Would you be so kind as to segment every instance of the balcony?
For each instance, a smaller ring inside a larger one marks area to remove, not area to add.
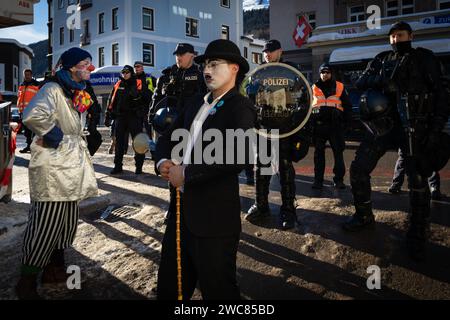
[[[92,0],[80,0],[79,3],[80,9],[82,10],[92,7]]]

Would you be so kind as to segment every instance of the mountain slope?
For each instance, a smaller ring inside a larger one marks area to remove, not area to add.
[[[43,40],[38,42],[27,45],[33,50],[35,56],[32,60],[32,68],[34,76],[37,78],[43,77],[45,72],[48,68],[47,62],[48,46],[48,40]]]

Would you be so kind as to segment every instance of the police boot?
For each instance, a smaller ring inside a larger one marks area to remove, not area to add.
[[[282,171],[280,168],[280,173],[281,193],[282,203],[279,214],[280,226],[283,230],[291,229],[295,227],[295,223],[297,220],[296,214],[295,197],[295,172],[292,166],[286,163]]]
[[[115,165],[115,167],[109,172],[112,174],[118,174],[123,172],[123,170],[122,166]]]
[[[37,289],[37,273],[33,273],[35,274],[22,274],[15,288],[16,294],[19,300],[43,300],[43,298],[38,294]]]
[[[250,222],[259,220],[270,216],[270,211],[268,201],[269,188],[271,176],[269,175],[261,175],[259,167],[256,174],[256,200],[255,204],[251,206],[246,215],[245,219]]]
[[[42,284],[46,284],[65,283],[67,279],[67,275],[65,265],[64,253],[64,249],[55,249],[52,254],[49,264],[45,267],[43,271],[41,280]]]
[[[429,232],[429,208],[423,207],[417,208],[412,208],[412,212],[409,218],[409,225],[408,230],[406,236],[406,242],[409,256],[414,260],[419,261],[423,261],[425,258],[425,247]]]
[[[356,212],[349,220],[342,225],[343,229],[350,232],[360,231],[362,229],[374,226],[375,221],[374,216],[372,210],[371,201],[361,204],[355,204],[355,208]]]
[[[392,185],[388,188],[388,192],[390,192],[392,194],[399,194],[401,191],[401,184],[397,183],[392,183]]]

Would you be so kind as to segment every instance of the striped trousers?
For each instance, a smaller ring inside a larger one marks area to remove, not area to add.
[[[64,249],[70,247],[74,240],[77,228],[79,213],[79,201],[65,202],[42,202],[32,201],[29,213],[29,219],[24,236],[22,264],[24,265],[42,268],[48,264],[54,249]]]

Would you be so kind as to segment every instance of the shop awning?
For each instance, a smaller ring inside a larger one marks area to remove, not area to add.
[[[388,43],[387,45],[365,46],[357,46],[348,48],[344,48],[336,49],[331,53],[329,62],[332,64],[338,64],[358,61],[362,61],[375,58],[374,57],[378,54],[384,51],[391,50],[391,47]],[[436,54],[449,53],[450,55],[450,38],[446,38],[444,39],[438,39],[419,41],[413,41],[413,47],[422,47],[431,50]]]

